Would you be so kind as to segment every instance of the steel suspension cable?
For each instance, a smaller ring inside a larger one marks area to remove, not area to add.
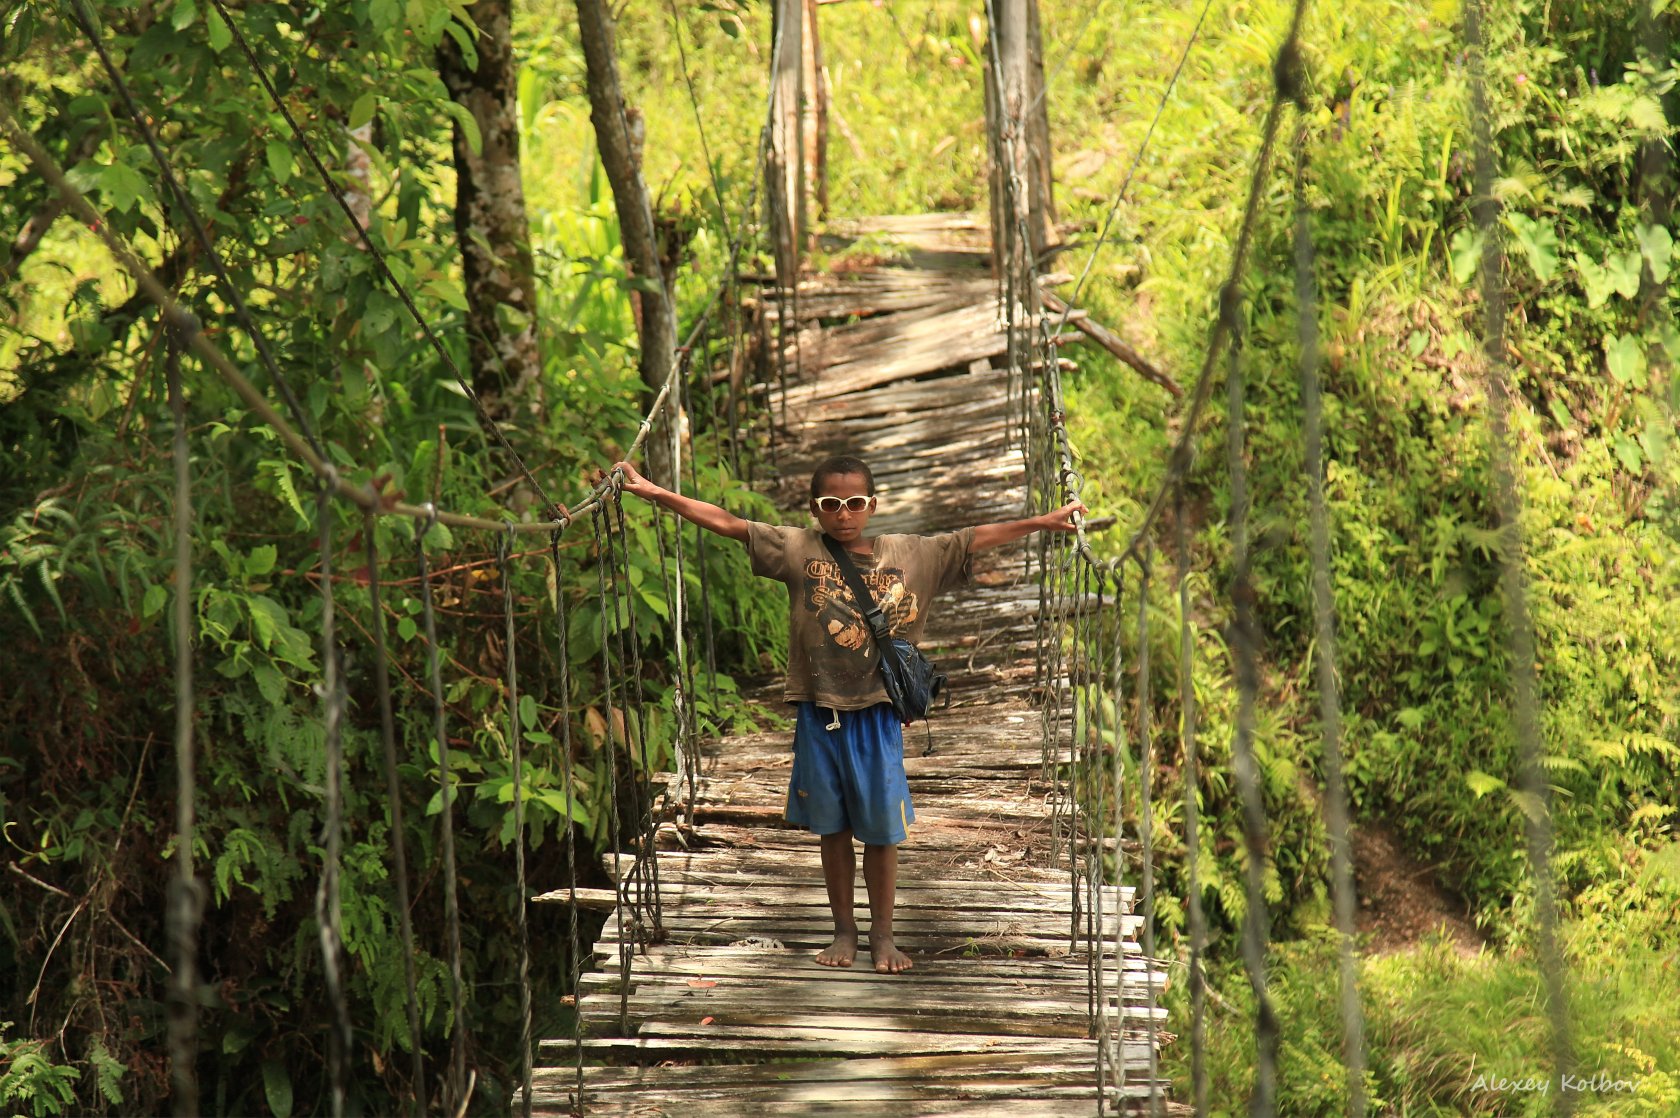
[[[1124,947],[1124,917],[1128,910],[1124,898],[1125,876],[1124,820],[1125,808],[1125,764],[1130,749],[1123,689],[1125,605],[1125,586],[1122,567],[1106,571],[1113,581],[1112,635],[1110,639],[1111,652],[1106,690],[1112,705],[1112,756],[1107,777],[1113,793],[1112,833],[1115,843],[1116,910],[1114,928],[1114,987],[1110,995],[1117,1011],[1112,1031],[1114,1042],[1114,1081],[1123,1090],[1126,1078],[1125,1010],[1126,958]],[[1152,962],[1146,958],[1144,969],[1146,984],[1150,981]],[[1133,911],[1137,909],[1138,893],[1134,891]]]
[[[1138,559],[1137,672],[1136,694],[1139,752],[1139,824],[1142,864],[1143,919],[1142,931],[1145,962],[1149,1098],[1152,1108],[1158,1101],[1158,1031],[1154,985],[1150,972],[1155,959],[1154,920],[1154,839],[1153,786],[1155,763],[1151,642],[1149,638],[1149,600],[1152,571],[1152,548],[1147,548]]]
[[[1099,251],[1106,242],[1120,207],[1127,195],[1136,172],[1174,90],[1211,7],[1213,0],[1205,0],[1165,87],[1146,131],[1136,150],[1100,228],[1098,236],[1057,321],[1053,332],[1058,338],[1062,335],[1090,275]],[[1092,4],[1093,12],[1098,5]]]
[[[634,771],[634,758],[639,752],[641,759],[641,778],[631,782],[637,810],[638,841],[636,910],[638,938],[643,945],[663,933],[658,860],[653,850],[657,823],[651,791],[645,784],[652,776],[653,765],[649,749],[641,642],[636,617],[635,588],[630,576],[632,566],[627,523],[621,499],[616,494],[611,507],[616,522],[623,561],[623,587],[628,623],[620,631],[621,658],[627,658],[624,650],[627,646],[630,680],[626,692],[626,706],[633,702],[633,717],[626,713],[626,750]]]
[[[1552,1105],[1557,1116],[1574,1113],[1577,1095],[1566,1086],[1576,1062],[1571,1035],[1563,953],[1560,945],[1558,904],[1552,866],[1553,829],[1550,788],[1542,767],[1543,751],[1538,692],[1535,627],[1529,605],[1517,445],[1509,420],[1513,389],[1506,357],[1507,294],[1504,277],[1504,254],[1494,184],[1497,167],[1485,78],[1484,6],[1481,0],[1467,0],[1464,10],[1470,81],[1470,107],[1475,156],[1475,199],[1473,213],[1482,242],[1479,283],[1484,312],[1484,355],[1492,432],[1491,451],[1498,524],[1502,597],[1509,622],[1513,718],[1519,754],[1518,782],[1535,893],[1538,962],[1545,989],[1545,1007],[1549,1023],[1552,1082],[1558,1087]]]
[[[407,865],[405,823],[389,673],[386,632],[376,535],[377,519],[372,510],[364,508],[362,525],[366,553],[376,687],[393,865],[391,871],[402,943],[406,998],[405,1007],[409,1035],[411,1083],[415,1115],[424,1115],[426,1094],[424,1083],[423,1048],[416,978],[415,949]]]
[[[503,586],[503,607],[505,626],[509,738],[513,764],[513,807],[515,823],[515,856],[517,903],[518,973],[521,1031],[520,1067],[521,1112],[524,1118],[532,1118],[532,1012],[530,978],[530,954],[527,909],[528,895],[526,870],[522,720],[521,716],[516,634],[513,603],[512,532],[507,532],[498,540],[498,564]]]
[[[1180,741],[1184,804],[1188,919],[1190,938],[1189,982],[1191,1002],[1192,1036],[1191,1055],[1192,1103],[1196,1118],[1204,1118],[1208,1113],[1205,1022],[1207,985],[1204,960],[1207,934],[1199,872],[1200,850],[1199,821],[1199,764],[1197,734],[1198,709],[1194,686],[1194,635],[1192,629],[1189,580],[1191,560],[1183,479],[1174,487],[1174,506],[1177,596],[1179,608],[1179,646],[1178,683],[1180,702]]]
[[[1234,245],[1228,271],[1219,293],[1219,312],[1215,315],[1201,366],[1190,394],[1190,405],[1182,416],[1180,434],[1169,459],[1169,466],[1139,525],[1128,542],[1124,554],[1134,555],[1164,509],[1175,484],[1186,474],[1191,460],[1190,447],[1212,388],[1213,374],[1229,340],[1233,317],[1228,305],[1238,302],[1276,137],[1285,102],[1292,101],[1299,84],[1300,55],[1299,32],[1308,0],[1294,0],[1290,25],[1273,61],[1274,93],[1264,121],[1242,219]]]
[[[568,900],[568,984],[573,1001],[574,1100],[576,1112],[583,1113],[583,1063],[581,998],[579,989],[582,969],[582,946],[577,895],[578,877],[576,862],[576,791],[571,731],[571,681],[569,659],[569,619],[563,582],[560,547],[561,531],[557,529],[550,536],[550,557],[553,565],[557,658],[561,704],[560,747],[566,809],[565,836]]]
[[[1333,909],[1337,929],[1344,1064],[1348,1074],[1348,1118],[1363,1118],[1366,1112],[1364,1026],[1359,994],[1355,934],[1355,894],[1342,749],[1336,620],[1331,582],[1329,521],[1325,492],[1322,393],[1319,362],[1315,251],[1305,185],[1307,127],[1304,119],[1298,122],[1295,139],[1294,205],[1295,209],[1294,252],[1299,357],[1302,388],[1305,462],[1308,491],[1316,660],[1325,784],[1325,808],[1331,848]],[[1305,110],[1304,100],[1297,102],[1298,111]]]
[[[617,596],[609,599],[606,569],[614,560],[609,536],[610,522],[604,508],[599,506],[590,513],[597,549],[597,601],[600,618],[600,654],[606,723],[606,748],[609,810],[609,844],[617,871],[614,912],[616,921],[619,954],[620,1002],[619,1022],[621,1033],[628,1036],[628,1000],[631,963],[629,941],[625,934],[625,908],[627,883],[620,832],[620,816],[613,725],[615,692],[611,662],[611,628],[617,622]],[[634,875],[634,859],[628,874]]]
[[[1231,484],[1232,589],[1234,617],[1228,631],[1237,684],[1238,708],[1233,738],[1233,768],[1242,803],[1246,896],[1242,941],[1244,963],[1255,998],[1257,1057],[1254,1092],[1250,1100],[1251,1118],[1269,1118],[1276,1113],[1277,1066],[1280,1040],[1276,1015],[1269,995],[1265,969],[1269,932],[1263,877],[1269,852],[1262,787],[1254,750],[1254,714],[1258,693],[1258,638],[1255,614],[1255,594],[1250,571],[1248,531],[1249,497],[1247,484],[1241,322],[1232,322],[1227,375],[1227,461]],[[1226,301],[1227,314],[1241,315],[1240,302]]]
[[[196,1063],[198,1045],[197,952],[203,893],[195,874],[195,812],[196,754],[193,730],[194,700],[192,638],[192,534],[194,518],[184,396],[179,363],[179,337],[171,330],[166,353],[166,372],[173,433],[174,513],[174,596],[172,626],[175,648],[175,762],[176,770],[175,869],[170,885],[166,924],[170,951],[171,973],[168,997],[169,1046],[174,1113],[181,1118],[196,1118],[200,1107]]]
[[[329,1072],[331,1112],[337,1118],[345,1113],[349,1061],[353,1050],[353,1038],[342,973],[342,901],[340,879],[344,819],[343,788],[344,765],[342,726],[345,703],[335,631],[335,601],[332,570],[332,505],[334,488],[325,477],[319,486],[316,510],[319,538],[323,678],[322,689],[325,766],[324,781],[324,860],[314,902],[323,966],[323,978],[332,1015],[329,1030]]]
[[[439,784],[441,844],[443,863],[445,918],[451,980],[452,1029],[450,1070],[445,1090],[445,1109],[451,1112],[466,1103],[466,1026],[453,813],[454,789],[447,732],[446,708],[442,683],[430,568],[424,544],[432,523],[423,522],[416,527],[414,541],[419,570],[428,677],[432,695]]]

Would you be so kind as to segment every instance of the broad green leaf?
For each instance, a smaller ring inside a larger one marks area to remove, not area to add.
[[[1573,256],[1573,265],[1581,281],[1589,309],[1597,309],[1605,303],[1613,292],[1614,287],[1608,270],[1577,251]]]
[[[277,1118],[290,1118],[294,1102],[292,1082],[284,1062],[277,1059],[264,1060],[261,1066],[265,1098],[272,1114]]]
[[[431,525],[425,536],[424,541],[428,550],[447,550],[454,546],[453,535],[445,524],[438,522]]]
[[[149,200],[152,196],[150,186],[142,175],[126,163],[119,160],[100,170],[98,181],[100,191],[107,204],[116,211],[127,213],[139,200]]]
[[[1460,284],[1467,284],[1475,277],[1480,266],[1485,238],[1472,229],[1461,229],[1453,236],[1450,247],[1450,260],[1453,277]]]
[[[463,291],[458,284],[441,277],[429,281],[422,290],[459,311],[467,311],[469,306]]]
[[[190,25],[197,17],[197,9],[196,0],[177,0],[171,15],[171,25],[174,30],[179,31],[183,30]]]
[[[1624,470],[1630,474],[1643,474],[1645,467],[1645,457],[1643,449],[1635,439],[1625,434],[1619,434],[1614,441],[1613,447],[1618,461]]]
[[[1642,226],[1636,231],[1642,254],[1650,268],[1653,280],[1660,284],[1667,282],[1673,255],[1674,241],[1668,229],[1660,225]]]
[[[265,157],[268,168],[276,181],[283,184],[289,180],[294,170],[294,162],[290,148],[280,140],[272,139],[265,144]]]
[[[247,575],[254,576],[266,575],[274,569],[277,558],[277,546],[270,544],[256,547],[249,553],[244,562],[244,569]]]
[[[398,621],[397,631],[400,638],[405,641],[412,641],[418,633],[418,626],[412,617],[403,617]]]
[[[1639,294],[1642,265],[1642,256],[1637,250],[1623,253],[1610,253],[1606,260],[1606,268],[1616,291],[1624,297],[1631,299]]]
[[[1608,370],[1617,383],[1626,386],[1643,387],[1646,380],[1646,356],[1640,339],[1633,335],[1621,334],[1605,338],[1604,345]]]
[[[440,101],[440,106],[452,119],[460,129],[468,148],[476,155],[482,153],[482,141],[478,123],[472,113],[467,108],[452,100]]]
[[[1519,213],[1512,213],[1507,216],[1507,224],[1512,231],[1515,243],[1523,253],[1531,269],[1542,282],[1548,282],[1557,270],[1559,243],[1553,226],[1549,223],[1541,222]]]
[[[142,606],[142,615],[146,618],[150,618],[162,610],[167,600],[167,592],[164,586],[155,584],[148,587],[143,597]]]
[[[521,723],[526,730],[534,729],[537,724],[539,715],[538,705],[531,694],[521,695],[519,707],[519,715]]]
[[[219,53],[227,47],[232,41],[232,33],[228,26],[219,13],[212,8],[206,11],[206,19],[209,43],[213,51]]]
[[[274,706],[284,706],[286,683],[284,676],[270,664],[259,664],[252,669],[252,676],[264,698]]]
[[[349,114],[347,124],[349,129],[354,130],[362,127],[372,120],[377,108],[377,95],[371,91],[363,94],[355,101]]]

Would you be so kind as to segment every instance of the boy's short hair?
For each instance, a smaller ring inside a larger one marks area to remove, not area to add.
[[[847,455],[831,456],[817,466],[811,475],[810,486],[812,499],[817,498],[819,485],[825,478],[850,474],[859,474],[865,478],[867,495],[875,496],[875,484],[872,471],[868,465],[858,457]]]

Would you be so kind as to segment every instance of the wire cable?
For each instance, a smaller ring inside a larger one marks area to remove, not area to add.
[[[1475,202],[1472,210],[1482,242],[1479,283],[1484,313],[1484,353],[1490,410],[1495,506],[1498,514],[1500,580],[1509,629],[1513,717],[1520,766],[1518,777],[1535,897],[1539,966],[1545,989],[1544,1003],[1549,1023],[1555,1114],[1562,1116],[1574,1113],[1577,1093],[1566,1089],[1576,1063],[1571,1034],[1564,959],[1559,939],[1556,887],[1551,863],[1553,828],[1549,784],[1544,773],[1534,629],[1529,603],[1517,453],[1509,418],[1512,388],[1505,350],[1507,299],[1498,201],[1493,192],[1497,170],[1485,76],[1484,10],[1482,0],[1468,0],[1464,7],[1475,165]]]
[[[1294,206],[1295,210],[1294,250],[1299,360],[1302,389],[1305,470],[1308,487],[1313,606],[1325,792],[1325,813],[1331,848],[1331,882],[1337,931],[1344,1063],[1348,1074],[1348,1118],[1364,1118],[1366,1112],[1364,1023],[1359,994],[1355,934],[1356,899],[1349,834],[1348,804],[1341,743],[1340,695],[1336,667],[1339,660],[1334,601],[1331,584],[1329,522],[1325,491],[1322,393],[1319,362],[1315,251],[1305,185],[1307,128],[1304,119],[1297,126],[1295,144]]]
[[[198,1043],[197,953],[203,894],[194,869],[196,752],[193,732],[194,696],[193,656],[192,534],[194,518],[184,396],[181,382],[177,331],[171,330],[166,353],[166,371],[173,435],[175,581],[172,626],[175,649],[175,708],[176,821],[174,841],[175,872],[170,884],[166,922],[172,970],[168,998],[169,1045],[174,1112],[181,1117],[196,1118],[200,1108],[196,1063]]]
[[[377,519],[372,509],[364,509],[362,527],[366,553],[373,647],[375,659],[374,671],[380,718],[380,732],[386,791],[395,905],[402,939],[412,1098],[416,1118],[424,1115],[426,1098],[421,1027],[418,1002],[414,940],[406,850],[406,834],[401,781],[396,744],[377,539]]]
[[[454,844],[454,782],[449,755],[445,702],[440,670],[440,660],[430,568],[424,542],[432,524],[424,522],[416,527],[414,540],[419,572],[428,675],[432,696],[439,785],[441,848],[443,864],[445,918],[451,980],[452,1027],[450,1070],[445,1092],[445,1110],[451,1112],[467,1103],[465,998],[462,967],[457,871]]]

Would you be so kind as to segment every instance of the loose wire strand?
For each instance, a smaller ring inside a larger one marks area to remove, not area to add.
[[[1139,560],[1137,624],[1137,677],[1136,690],[1138,741],[1139,820],[1143,906],[1142,940],[1145,962],[1148,1045],[1148,1089],[1150,1106],[1155,1109],[1159,1101],[1158,1076],[1158,1030],[1153,979],[1150,972],[1154,964],[1155,941],[1153,932],[1155,911],[1153,782],[1155,769],[1152,664],[1149,618],[1153,549],[1147,547]]]
[[[563,581],[560,546],[562,532],[557,527],[550,536],[550,558],[553,565],[555,622],[561,708],[560,729],[560,748],[566,805],[565,836],[568,901],[568,985],[573,999],[574,1111],[581,1114],[583,1110],[584,1074],[580,985],[582,966],[582,942],[577,894],[578,876],[576,861],[577,829],[575,818],[576,794],[571,729],[571,694],[569,618]]]
[[[1299,359],[1303,408],[1304,468],[1308,486],[1316,681],[1318,686],[1325,787],[1325,813],[1331,848],[1333,909],[1337,929],[1344,1064],[1348,1074],[1348,1118],[1364,1118],[1366,1112],[1364,1024],[1359,992],[1355,932],[1356,901],[1342,748],[1336,619],[1331,583],[1329,521],[1325,490],[1322,393],[1319,362],[1315,252],[1305,184],[1307,127],[1304,119],[1298,122],[1295,140],[1294,214],[1294,251]]]
[[[423,1042],[418,1002],[415,943],[412,920],[401,781],[396,743],[376,530],[378,521],[372,510],[364,508],[362,525],[366,554],[377,701],[379,706],[381,746],[389,816],[390,843],[393,863],[390,873],[394,883],[395,903],[402,942],[411,1079],[415,1116],[424,1116],[426,1092],[424,1086]]]
[[[454,782],[451,770],[444,695],[429,563],[424,542],[431,526],[429,522],[417,526],[414,539],[419,572],[428,675],[432,695],[439,784],[441,847],[443,862],[445,918],[451,980],[452,1029],[450,1071],[447,1084],[445,1109],[451,1112],[466,1103],[466,1042],[465,1005],[453,818]]]
[[[1464,8],[1475,168],[1474,216],[1482,243],[1479,283],[1484,313],[1484,354],[1491,425],[1491,450],[1499,539],[1500,582],[1509,628],[1513,718],[1520,761],[1518,777],[1531,872],[1534,879],[1539,968],[1545,988],[1544,1000],[1549,1026],[1555,1115],[1573,1114],[1577,1099],[1567,1085],[1576,1065],[1561,944],[1556,884],[1552,868],[1553,826],[1549,784],[1544,771],[1534,625],[1530,609],[1517,452],[1509,417],[1512,389],[1505,351],[1507,296],[1504,278],[1504,253],[1494,186],[1496,156],[1486,89],[1483,0],[1468,0]]]
[[[348,1064],[353,1051],[353,1037],[342,972],[342,899],[340,878],[344,821],[343,783],[344,767],[342,728],[345,703],[335,629],[335,600],[332,567],[333,488],[324,478],[319,489],[316,510],[318,523],[323,673],[322,683],[325,805],[323,865],[316,892],[315,909],[322,958],[324,983],[331,1012],[329,1054],[330,1107],[335,1118],[345,1114],[348,1086]]]
[[[1206,986],[1205,955],[1207,934],[1200,879],[1200,780],[1197,731],[1198,707],[1194,684],[1194,648],[1190,591],[1191,554],[1183,479],[1174,488],[1174,522],[1179,629],[1178,685],[1180,705],[1180,751],[1182,759],[1185,853],[1190,950],[1188,975],[1191,1007],[1191,1062],[1192,1106],[1197,1118],[1208,1114],[1208,1085],[1206,1061]]]
[[[1236,676],[1238,707],[1232,747],[1234,773],[1242,805],[1246,897],[1241,952],[1255,999],[1257,1059],[1250,1111],[1252,1118],[1275,1116],[1280,1037],[1276,1014],[1268,990],[1266,971],[1269,930],[1263,878],[1269,853],[1262,788],[1254,751],[1254,713],[1258,695],[1258,639],[1255,615],[1255,592],[1250,573],[1248,527],[1249,501],[1245,455],[1244,387],[1241,334],[1236,328],[1227,355],[1227,462],[1231,485],[1232,589],[1234,616],[1228,632]]]
[[[198,1041],[197,956],[203,894],[193,863],[195,843],[196,752],[193,729],[194,693],[192,638],[192,534],[194,518],[184,396],[179,363],[179,336],[171,329],[166,352],[166,373],[173,434],[175,584],[172,623],[175,646],[175,762],[176,770],[175,871],[170,884],[166,922],[171,963],[168,1003],[169,1045],[174,1112],[183,1118],[195,1118],[199,1111],[199,1086],[196,1071]]]
[[[513,595],[513,570],[511,558],[513,535],[509,531],[498,540],[498,564],[503,585],[503,608],[505,624],[508,726],[513,766],[513,808],[515,824],[515,860],[517,901],[518,975],[521,1030],[520,1069],[521,1115],[532,1118],[532,1015],[525,836],[523,739]]]

